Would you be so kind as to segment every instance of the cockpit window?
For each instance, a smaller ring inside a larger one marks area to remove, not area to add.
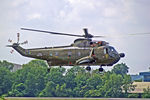
[[[109,50],[114,51],[114,49],[112,48]]]
[[[109,47],[110,51],[114,52],[118,52],[113,48],[115,47]]]

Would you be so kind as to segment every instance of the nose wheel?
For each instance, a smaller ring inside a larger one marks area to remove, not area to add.
[[[91,71],[91,67],[89,66],[87,66],[86,69],[87,71]]]

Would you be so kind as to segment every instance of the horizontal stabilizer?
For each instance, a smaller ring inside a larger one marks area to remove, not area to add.
[[[13,45],[6,45],[6,47],[13,47]]]

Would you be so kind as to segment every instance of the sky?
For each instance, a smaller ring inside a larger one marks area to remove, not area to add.
[[[23,64],[27,63],[33,59],[24,57],[19,54],[20,53],[15,52],[12,54],[10,53],[11,49],[5,46],[9,44],[8,39],[12,39],[15,43],[17,40],[17,34],[19,31],[20,35],[20,43],[26,40],[30,43],[22,46],[25,48],[30,48],[55,46],[68,45],[78,38],[74,37],[53,35],[42,33],[32,32],[20,30],[21,27],[38,29],[42,30],[46,30],[58,32],[62,32],[78,34],[78,35],[83,34],[83,28],[88,28],[89,33],[95,35],[100,35],[109,36],[106,38],[97,38],[92,40],[103,40],[108,42],[112,46],[120,53],[124,53],[126,54],[125,58],[121,59],[118,63],[125,63],[129,68],[129,74],[137,74],[144,71],[149,71],[150,63],[150,35],[141,35],[131,36],[127,34],[136,33],[150,33],[150,0],[1,0],[0,7],[0,60],[7,60],[7,61],[19,64]],[[108,68],[108,69],[112,69],[112,67]],[[107,69],[105,66],[104,69]]]

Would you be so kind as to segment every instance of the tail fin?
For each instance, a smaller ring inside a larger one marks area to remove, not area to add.
[[[27,40],[21,43],[19,43],[20,37],[20,33],[17,33],[17,43],[13,43],[12,45],[6,45],[6,47],[12,47],[13,48],[22,55],[25,56],[26,56],[26,52],[27,50],[22,48],[22,47],[18,45],[23,45],[28,43],[28,41]],[[12,43],[12,41],[13,40],[9,39],[8,42]]]
[[[12,44],[14,45],[6,45],[6,47],[12,47],[13,48],[22,55],[25,56],[26,56],[26,49],[25,49],[18,45],[20,44],[16,43]]]
[[[13,45],[6,45],[6,47],[13,47]]]

